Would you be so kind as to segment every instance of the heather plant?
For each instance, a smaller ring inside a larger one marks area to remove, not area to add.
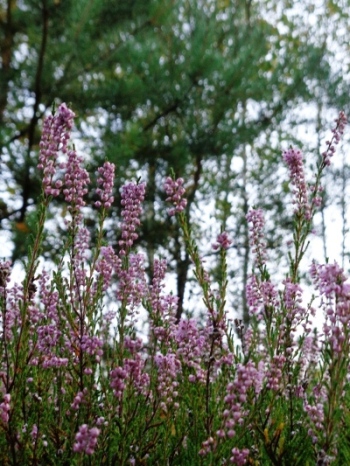
[[[167,264],[163,258],[154,259],[152,282],[147,282],[145,257],[135,248],[147,185],[142,182],[130,182],[122,187],[118,246],[116,250],[105,241],[105,226],[109,209],[114,201],[113,186],[115,166],[107,161],[98,169],[95,208],[99,216],[98,230],[93,242],[84,221],[90,179],[81,157],[69,141],[75,114],[63,103],[53,115],[46,118],[43,126],[38,167],[42,173],[42,197],[37,219],[37,229],[28,258],[23,282],[17,283],[8,261],[0,262],[1,336],[0,401],[0,462],[5,465],[197,465],[310,465],[347,464],[350,458],[349,437],[350,290],[344,271],[336,264],[309,264],[315,296],[306,304],[300,276],[300,265],[308,245],[314,215],[320,203],[322,173],[330,163],[345,126],[345,114],[340,114],[313,181],[307,183],[301,150],[291,148],[282,153],[290,173],[294,221],[293,244],[289,246],[289,270],[285,277],[272,279],[268,271],[268,254],[264,237],[264,213],[259,207],[248,212],[253,265],[246,291],[250,314],[249,326],[227,314],[226,293],[228,288],[227,253],[233,242],[224,230],[213,242],[220,268],[219,279],[214,283],[192,237],[185,213],[186,202],[184,180],[168,177],[163,185],[170,206],[168,213],[180,225],[196,279],[201,289],[205,314],[201,319],[183,317],[176,319],[177,297],[165,292]],[[43,263],[40,254],[46,219],[51,201],[59,196],[67,202],[66,235],[59,239],[61,255],[54,266]],[[147,315],[147,334],[140,335],[137,325],[140,315]],[[324,316],[323,330],[314,329],[313,318],[322,309]]]

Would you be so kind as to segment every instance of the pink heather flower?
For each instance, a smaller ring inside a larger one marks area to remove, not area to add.
[[[297,324],[298,322],[302,320],[306,313],[305,309],[302,305],[302,295],[303,291],[299,284],[293,283],[291,282],[290,278],[288,278],[282,282],[285,286],[283,298],[283,302],[285,307],[287,311],[287,317],[293,325]]]
[[[113,390],[113,393],[115,397],[121,399],[126,385],[126,381],[128,374],[127,370],[122,367],[117,367],[111,371],[110,374],[110,378],[111,380],[110,385]]]
[[[216,250],[220,248],[224,249],[228,249],[231,246],[232,242],[229,238],[228,233],[225,231],[220,234],[219,234],[217,238],[216,243],[213,244],[213,249]]]
[[[310,268],[310,272],[315,284],[321,293],[326,297],[331,299],[335,297],[335,295],[339,297],[348,297],[348,287],[344,285],[347,278],[344,273],[343,269],[335,262],[334,264],[330,264],[318,265],[314,261]]]
[[[264,239],[264,233],[263,231],[265,222],[264,220],[263,211],[260,209],[253,209],[248,212],[246,219],[250,225],[249,229],[249,233],[250,245],[254,254],[255,254],[255,259],[258,267],[262,267],[266,261],[266,245]]]
[[[84,261],[86,260],[88,255],[90,251],[90,234],[89,230],[85,227],[79,225],[75,235],[74,249],[74,253],[72,262],[74,269],[74,273],[75,283],[76,287],[83,287],[85,284],[85,282],[87,271],[84,265]],[[80,217],[76,221],[80,222],[82,217],[78,216]],[[80,293],[76,290],[78,295]]]
[[[100,257],[96,265],[96,270],[102,278],[103,282],[103,291],[107,290],[111,282],[113,274],[117,272],[115,271],[121,270],[121,260],[115,253],[112,246],[102,246],[100,252]]]
[[[347,279],[342,268],[336,263],[332,264],[318,265],[313,263],[311,270],[312,277],[317,288],[326,299],[322,304],[323,309],[326,317],[323,327],[324,334],[326,339],[333,351],[343,357],[344,348],[344,344],[347,345],[347,334],[350,321],[350,289],[349,284],[344,283]]]
[[[174,404],[178,395],[178,388],[179,382],[176,380],[181,372],[181,363],[175,354],[170,352],[165,355],[159,354],[155,356],[154,360],[158,370],[158,384],[157,389],[162,401],[161,400],[160,406],[164,412],[168,412],[168,406]]]
[[[47,355],[49,356],[44,356],[44,359],[41,365],[42,365],[43,368],[54,368],[67,367],[68,365],[68,358],[59,357],[54,355]],[[32,365],[38,365],[36,364],[32,363],[34,364]]]
[[[339,142],[344,132],[345,126],[347,123],[347,118],[344,112],[345,111],[341,111],[338,117],[335,121],[336,125],[332,131],[333,135],[331,141],[326,141],[327,147],[326,151],[322,153],[323,160],[324,166],[329,166],[331,162],[330,161],[331,157],[335,154],[335,147]]]
[[[125,340],[125,348],[130,350],[131,357],[124,359],[122,367],[118,366],[110,372],[110,385],[113,390],[113,393],[116,398],[121,399],[125,388],[130,383],[138,393],[145,395],[148,393],[150,380],[149,376],[145,369],[146,363],[147,363],[142,353],[142,341],[139,339],[134,340],[127,336]]]
[[[204,383],[206,379],[207,372],[203,364],[203,360],[207,360],[212,349],[212,325],[208,325],[203,328],[199,328],[199,326],[195,319],[181,319],[178,324],[173,330],[173,336],[176,342],[177,346],[176,354],[182,365],[190,369],[192,373],[188,376],[188,380],[192,383],[197,381]]]
[[[301,151],[297,149],[291,148],[283,152],[283,158],[288,166],[290,174],[290,178],[292,183],[294,187],[293,193],[295,197],[293,203],[295,206],[294,213],[299,214],[303,214],[307,220],[311,220],[311,211],[308,200],[308,192],[307,185],[305,179],[303,159],[303,155]]]
[[[241,450],[236,447],[234,447],[231,452],[232,456],[230,458],[230,462],[237,466],[242,466],[246,464],[248,459],[249,454],[249,450],[245,449]]]
[[[246,296],[248,307],[249,313],[252,317],[252,315],[259,315],[262,303],[261,291],[256,277],[254,274],[248,277],[246,288]]]
[[[113,193],[115,165],[109,162],[105,162],[103,166],[98,168],[99,178],[97,179],[97,183],[100,187],[96,189],[96,194],[99,196],[100,200],[95,202],[95,206],[98,208],[102,206],[102,207],[107,208],[111,207],[112,203],[114,202],[114,198],[112,194]]]
[[[93,336],[83,335],[81,341],[81,350],[85,353],[91,355],[95,355],[95,358],[97,362],[99,362],[103,354],[103,340],[96,336]]]
[[[163,343],[168,343],[172,337],[172,333],[175,327],[176,316],[176,311],[178,303],[178,297],[171,295],[159,295],[154,302],[151,294],[151,307],[152,311],[150,314],[150,328],[153,333],[156,342],[159,347]]]
[[[70,133],[73,126],[73,120],[75,115],[64,103],[59,106],[55,115],[49,115],[44,121],[40,145],[39,163],[38,168],[44,172],[43,184],[45,195],[59,196],[61,190],[62,182],[58,180],[55,183],[53,179],[56,173],[57,165],[57,160],[59,152],[65,154],[67,151],[67,147],[70,137]]]
[[[203,441],[201,446],[202,446],[201,450],[199,451],[199,455],[204,456],[210,453],[215,447],[216,442],[215,441],[213,437],[209,437],[207,440]]]
[[[164,287],[164,280],[167,267],[167,263],[165,259],[160,260],[156,259],[155,258],[153,266],[153,276],[152,283],[150,287],[150,298],[152,310],[153,312],[162,310],[161,301],[161,297],[162,291]]]
[[[71,405],[71,409],[74,409],[72,410],[77,411],[82,403],[86,403],[86,401],[87,389],[84,389],[84,391],[79,391],[74,398],[73,402]]]
[[[84,424],[79,427],[79,432],[76,434],[75,439],[76,441],[72,449],[76,452],[80,452],[84,453],[88,455],[93,455],[94,451],[97,444],[97,440],[100,433],[100,430],[96,427],[91,428],[89,429],[88,425]]]
[[[80,210],[85,205],[85,201],[83,199],[84,196],[89,190],[85,187],[89,184],[90,180],[88,172],[82,167],[83,162],[83,158],[77,154],[76,150],[68,150],[68,161],[61,164],[61,168],[65,168],[64,185],[63,193],[65,197],[65,201],[70,204],[69,210]]]
[[[43,270],[39,279],[40,289],[39,294],[41,303],[44,307],[44,311],[46,318],[54,320],[57,324],[59,321],[57,310],[59,296],[58,292],[51,289],[50,277],[47,271]]]
[[[141,303],[142,299],[146,297],[147,293],[147,283],[144,266],[144,256],[141,254],[130,254],[128,259],[128,265],[127,269],[121,268],[117,273],[119,280],[117,296],[121,301],[125,300],[127,304],[135,308]]]
[[[174,328],[176,318],[175,316],[178,302],[178,298],[172,295],[167,295],[163,293],[165,275],[167,267],[166,259],[159,260],[155,259],[154,262],[154,266],[152,283],[149,287],[148,298],[149,304],[151,311],[149,316],[150,320],[150,330],[152,331],[157,343],[168,342],[172,331]]]
[[[246,287],[246,295],[249,312],[250,315],[255,315],[260,321],[266,312],[272,312],[272,309],[279,306],[278,293],[273,283],[269,280],[259,282],[255,275],[251,275],[248,279]]]
[[[121,257],[126,255],[126,250],[130,248],[138,237],[136,229],[140,224],[140,218],[142,211],[142,202],[144,201],[145,193],[145,183],[136,184],[134,183],[128,183],[122,187],[121,195],[122,199],[121,203],[123,207],[121,214],[123,218],[121,229],[121,234],[122,238],[119,242],[121,249],[119,253]]]
[[[270,280],[267,280],[260,283],[260,288],[262,296],[264,307],[276,307],[279,305],[278,294],[277,290],[273,284]]]
[[[47,271],[43,270],[39,279],[40,290],[39,293],[40,301],[43,307],[42,312],[37,314],[31,313],[31,321],[35,320],[37,324],[35,327],[35,333],[37,338],[36,347],[38,351],[38,357],[31,360],[31,365],[40,365],[44,368],[55,367],[55,368],[67,366],[68,362],[67,358],[60,357],[56,355],[57,347],[61,334],[59,327],[59,321],[60,321],[57,310],[59,298],[58,292],[51,289],[50,279]]]
[[[272,390],[277,391],[280,389],[283,382],[282,376],[283,372],[283,368],[286,362],[286,357],[283,355],[275,355],[270,363],[269,368],[266,375],[267,387]]]
[[[308,414],[311,422],[315,427],[317,429],[322,430],[323,428],[324,416],[324,410],[323,403],[320,402],[315,405],[311,405],[307,402],[304,403],[304,408],[305,410]]]
[[[10,404],[11,399],[11,395],[9,394],[5,394],[3,400],[3,401],[0,405],[0,420],[1,420],[3,424],[7,424],[9,420]]]
[[[38,436],[38,428],[36,424],[34,424],[32,428],[31,434],[30,434],[32,438],[33,442],[33,444],[36,440]]]
[[[256,368],[252,361],[248,361],[245,365],[241,364],[237,364],[237,367],[234,381],[228,383],[224,400],[227,407],[223,413],[224,421],[224,428],[228,437],[232,438],[236,433],[234,429],[236,425],[242,425],[247,414],[247,408],[245,405],[248,399],[248,391],[252,389],[254,390],[255,394],[259,394],[262,387],[262,372],[264,368],[263,365],[258,364],[258,368]]]
[[[166,201],[172,203],[174,207],[168,210],[169,215],[172,216],[183,211],[187,204],[187,200],[183,198],[185,192],[185,188],[183,186],[184,181],[181,177],[174,181],[171,177],[167,177],[164,184],[164,188],[167,195]]]
[[[20,303],[23,302],[23,287],[15,283],[12,287],[7,290],[6,303],[6,313],[2,316],[3,320],[1,323],[1,327],[4,333],[6,339],[10,340],[13,338],[13,334],[20,328],[21,322],[21,318]]]
[[[309,189],[311,194],[312,194],[312,205],[316,207],[320,207],[322,204],[322,199],[321,195],[324,190],[324,188],[323,187],[319,185],[316,187],[315,185],[311,185]]]
[[[10,282],[11,266],[11,261],[1,261],[0,264],[0,296],[5,296],[6,292],[5,292],[7,284]]]
[[[61,333],[58,328],[56,324],[51,324],[49,325],[44,325],[38,326],[36,330],[38,338],[37,346],[38,350],[39,350],[47,355],[51,348],[55,348],[58,342]]]

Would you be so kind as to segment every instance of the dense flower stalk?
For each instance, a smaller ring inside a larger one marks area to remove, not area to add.
[[[158,384],[157,389],[161,398],[160,407],[163,412],[167,413],[170,406],[177,408],[179,408],[179,404],[177,400],[178,394],[178,388],[179,384],[178,379],[181,374],[181,363],[174,353],[169,352],[165,355],[160,354],[155,356],[155,361],[158,371]]]
[[[85,204],[83,197],[88,193],[87,185],[89,184],[90,180],[88,173],[83,167],[83,157],[78,155],[76,151],[73,149],[68,151],[68,158],[67,162],[61,164],[61,168],[65,169],[63,188],[63,193],[68,206],[69,210],[79,211]]]
[[[96,193],[100,199],[94,203],[97,208],[101,207],[107,208],[111,207],[114,201],[113,191],[114,183],[114,179],[115,165],[109,162],[105,162],[102,167],[99,167],[98,170],[99,176],[97,180],[98,188],[96,189]]]
[[[184,366],[190,368],[190,374],[188,375],[188,379],[191,383],[198,382],[204,383],[206,375],[205,369],[202,364],[203,359],[209,354],[210,348],[206,334],[205,330],[198,328],[197,322],[193,319],[181,319],[175,331],[175,340],[177,344],[177,356],[181,361]]]
[[[110,381],[110,385],[113,390],[114,395],[119,401],[123,398],[124,390],[128,387],[134,389],[136,393],[145,396],[149,395],[149,389],[150,377],[146,370],[146,361],[143,357],[142,352],[143,346],[142,342],[139,338],[133,339],[126,335],[124,342],[124,347],[129,353],[129,357],[125,357],[123,361],[123,365],[115,367],[109,374]]]
[[[141,254],[130,254],[128,258],[128,264],[126,268],[120,268],[117,272],[119,282],[117,295],[119,299],[127,304],[132,309],[136,308],[140,304],[142,299],[147,296],[147,284],[144,266],[144,256]]]
[[[75,116],[74,111],[70,110],[64,103],[59,106],[55,115],[49,115],[44,121],[40,145],[39,163],[38,168],[43,171],[43,183],[44,191],[46,195],[58,196],[61,192],[62,182],[61,180],[54,180],[57,169],[57,165],[59,153],[66,154],[70,137],[70,133],[73,126],[73,121]]]
[[[283,158],[288,166],[290,174],[290,178],[292,183],[294,187],[294,197],[293,204],[295,205],[294,212],[295,214],[304,215],[307,221],[311,219],[311,210],[308,199],[308,189],[307,184],[305,178],[303,158],[303,154],[299,149],[291,148],[283,152]]]
[[[3,424],[7,424],[9,420],[9,413],[11,408],[10,404],[11,400],[11,395],[9,394],[5,394],[2,402],[0,405],[0,420],[1,420]]]
[[[7,285],[10,281],[11,267],[11,261],[1,261],[0,264],[0,296],[4,296],[5,294],[5,290]]]
[[[83,425],[79,427],[79,432],[76,434],[75,439],[76,441],[73,447],[74,452],[80,452],[84,453],[88,455],[92,455],[93,454],[97,444],[97,440],[101,430],[96,427],[89,428],[87,424],[83,424]]]
[[[121,240],[119,241],[120,251],[120,256],[125,256],[128,249],[130,249],[133,244],[138,237],[136,229],[140,224],[140,218],[142,211],[142,205],[145,195],[145,183],[136,184],[134,183],[128,183],[122,187],[121,195],[122,199],[121,203],[123,207],[122,214],[123,220],[121,226]]]
[[[213,249],[216,250],[220,248],[224,249],[228,249],[231,245],[232,244],[232,240],[230,240],[228,233],[224,231],[225,232],[220,233],[217,238],[215,243],[213,245]]]
[[[325,151],[322,154],[324,166],[329,166],[331,163],[331,159],[336,151],[335,146],[339,143],[342,136],[344,132],[347,122],[347,118],[344,112],[345,111],[341,111],[338,117],[335,121],[336,125],[332,131],[333,135],[330,141],[326,141],[327,147]]]
[[[103,285],[103,291],[107,290],[111,284],[112,278],[116,272],[121,270],[121,259],[117,256],[112,247],[113,246],[102,246],[100,250],[100,257],[96,265],[96,270],[99,274],[102,279]]]
[[[176,180],[172,179],[171,177],[167,177],[164,184],[164,188],[167,195],[166,201],[172,203],[174,207],[168,210],[169,215],[172,216],[183,211],[187,204],[187,200],[183,197],[186,191],[184,187],[183,188],[184,181],[181,177]]]
[[[265,222],[263,212],[261,209],[251,209],[246,216],[247,220],[250,225],[249,229],[250,239],[250,245],[255,256],[255,260],[258,267],[261,267],[265,264],[267,255],[266,250],[266,244],[264,238],[264,230],[263,232]]]

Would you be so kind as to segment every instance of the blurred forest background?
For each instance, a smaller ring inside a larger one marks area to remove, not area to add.
[[[37,170],[38,146],[43,118],[51,111],[53,102],[66,102],[77,115],[74,141],[79,151],[84,153],[91,175],[106,158],[117,165],[116,197],[106,238],[116,246],[118,238],[119,186],[127,180],[140,178],[147,182],[147,198],[139,246],[147,255],[147,271],[151,277],[154,254],[168,258],[175,290],[180,299],[178,314],[191,312],[198,307],[189,258],[184,249],[180,232],[174,220],[165,214],[163,180],[172,169],[186,180],[188,213],[195,237],[199,237],[203,258],[215,274],[215,253],[210,247],[221,228],[226,229],[234,242],[229,254],[228,269],[231,282],[228,307],[236,310],[244,320],[248,320],[244,289],[251,266],[245,215],[251,206],[264,208],[267,220],[268,244],[275,269],[284,270],[283,258],[292,220],[288,179],[280,152],[291,145],[302,145],[310,176],[315,168],[338,111],[342,109],[349,115],[350,41],[350,2],[346,0],[127,0],[0,0],[0,148],[1,160],[0,183],[1,255],[20,262],[24,259],[35,223],[37,203],[40,195],[40,177]],[[346,245],[348,226],[346,222],[349,162],[343,149],[326,177],[323,208],[317,219],[316,230],[323,242],[321,262],[327,256],[327,205],[337,205],[340,219],[338,243],[343,265],[348,269],[350,255]],[[64,206],[58,198],[53,204],[42,255],[52,259],[58,253],[66,214]],[[93,235],[97,214],[93,207],[94,192],[91,188],[86,211],[88,225]]]

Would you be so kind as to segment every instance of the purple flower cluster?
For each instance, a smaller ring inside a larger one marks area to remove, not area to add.
[[[38,342],[38,349],[42,352],[47,355],[47,351],[56,346],[61,332],[57,328],[56,323],[46,325],[42,325],[37,328]]]
[[[273,283],[269,280],[259,282],[256,275],[252,274],[248,279],[246,289],[246,295],[249,312],[251,316],[256,316],[258,320],[261,320],[264,316],[267,317],[266,314],[267,310],[275,309],[279,306],[278,293]]]
[[[1,420],[3,424],[7,424],[9,420],[9,413],[11,408],[10,405],[11,399],[11,395],[9,394],[5,394],[2,402],[0,405],[0,420]]]
[[[34,337],[36,341],[35,345],[38,352],[38,357],[33,357],[30,364],[33,365],[41,365],[43,368],[67,366],[69,359],[58,353],[57,349],[60,347],[62,331],[60,329],[58,311],[58,307],[59,295],[57,291],[51,289],[50,277],[47,271],[43,269],[39,281],[39,296],[42,307],[42,311],[32,315],[31,320],[33,328],[36,328]],[[59,351],[63,351],[62,347]]]
[[[234,447],[231,452],[232,456],[230,458],[230,462],[237,466],[242,466],[246,464],[248,459],[249,454],[249,450],[247,449],[243,449],[241,450],[236,447]]]
[[[81,404],[86,404],[87,402],[87,398],[88,392],[87,388],[84,388],[83,391],[79,391],[75,396],[72,404],[71,405],[71,409],[74,411],[78,411]],[[66,413],[69,414],[71,413]]]
[[[224,249],[228,249],[231,245],[232,244],[232,240],[230,240],[228,233],[224,231],[218,235],[216,242],[212,246],[214,250],[216,250],[220,248]]]
[[[137,393],[146,396],[149,392],[149,387],[150,379],[149,375],[145,369],[146,363],[145,359],[142,356],[142,351],[143,345],[141,339],[131,339],[130,337],[126,337],[124,343],[125,347],[130,353],[130,357],[125,358],[122,366],[115,367],[110,373],[110,385],[113,390],[113,394],[117,399],[121,400],[125,389],[128,385],[134,388]]]
[[[35,423],[32,427],[31,433],[30,433],[33,443],[33,445],[36,441],[38,437],[38,427]]]
[[[294,321],[295,317],[301,319],[304,313],[304,309],[301,305],[302,301],[302,290],[301,286],[297,283],[293,283],[288,276],[283,282],[284,286],[285,286],[283,303],[288,312],[287,318],[291,321]]]
[[[97,440],[101,430],[96,427],[89,428],[89,425],[84,424],[79,427],[79,432],[76,434],[73,449],[76,452],[80,452],[84,453],[91,456],[94,452],[97,444]]]
[[[177,308],[178,298],[172,294],[168,295],[163,293],[165,276],[167,264],[165,260],[161,260],[155,259],[152,283],[149,288],[148,299],[150,326],[150,330],[158,349],[164,344],[168,346],[174,337],[174,332],[176,328],[175,321],[175,311]]]
[[[345,283],[347,279],[342,268],[337,263],[320,265],[313,263],[311,269],[311,274],[313,278],[315,286],[326,299],[323,303],[323,307],[326,318],[323,327],[324,335],[327,339],[333,351],[340,356],[347,348],[349,337],[350,313],[350,285]]]
[[[332,131],[333,135],[331,141],[326,141],[327,149],[322,153],[323,161],[325,166],[329,166],[331,162],[331,159],[335,152],[335,146],[339,143],[342,136],[344,132],[345,127],[347,123],[347,118],[344,112],[345,111],[341,111],[338,117],[335,121],[336,125]]]
[[[145,183],[136,184],[134,183],[128,183],[122,187],[121,195],[122,199],[121,203],[123,207],[121,214],[123,218],[121,226],[121,240],[119,241],[120,249],[119,256],[125,256],[128,249],[133,245],[134,241],[138,238],[138,234],[136,233],[136,229],[140,224],[140,218],[142,211],[142,205],[145,195]]]
[[[266,375],[266,379],[267,383],[266,384],[267,388],[275,391],[279,391],[283,386],[283,369],[286,363],[286,357],[283,355],[274,355],[269,365]]]
[[[40,145],[40,151],[38,168],[44,172],[43,183],[44,191],[46,195],[58,196],[61,192],[62,182],[59,180],[54,181],[54,177],[56,173],[58,156],[60,152],[64,154],[66,153],[75,114],[64,104],[64,103],[59,106],[55,115],[48,116],[44,121]]]
[[[313,262],[310,268],[310,273],[317,288],[325,297],[332,300],[336,297],[340,298],[343,297],[347,298],[350,294],[350,290],[349,285],[346,284],[347,278],[344,273],[343,269],[336,263],[332,264],[326,264],[320,265],[315,262]]]
[[[185,188],[183,187],[184,181],[181,177],[174,181],[171,177],[167,177],[164,184],[164,188],[167,195],[166,201],[172,203],[174,207],[168,210],[169,215],[172,216],[183,211],[187,204],[187,200],[183,196],[185,193]]]
[[[146,297],[147,293],[147,283],[144,265],[144,256],[141,254],[130,254],[128,258],[128,263],[126,268],[121,267],[117,272],[117,275],[119,279],[117,295],[119,300],[125,302],[132,310],[141,304],[142,299]]]
[[[313,387],[312,393],[308,395],[306,394],[303,395],[304,400],[303,405],[305,411],[308,415],[308,420],[307,424],[309,425],[308,434],[312,440],[313,444],[317,444],[319,438],[324,438],[326,434],[326,429],[325,423],[326,419],[325,414],[325,408],[327,404],[327,399],[328,395],[325,388],[322,384],[318,384]],[[326,374],[326,384],[329,384],[329,379]]]
[[[166,355],[160,354],[156,355],[154,360],[158,370],[158,384],[157,389],[160,395],[161,400],[160,407],[163,413],[167,413],[169,405],[173,406],[176,410],[179,406],[179,404],[176,400],[178,396],[178,389],[179,383],[177,380],[181,374],[181,364],[176,355],[169,351]]]
[[[121,260],[114,251],[113,247],[109,245],[110,246],[102,246],[100,250],[100,257],[96,265],[96,270],[99,274],[102,279],[103,283],[103,291],[106,291],[110,285],[114,273],[121,269]]]
[[[150,301],[151,307],[153,312],[162,312],[163,308],[162,299],[162,291],[164,287],[164,280],[167,266],[167,262],[163,259],[161,260],[155,259],[153,266],[153,274],[152,283],[150,287]]]
[[[102,339],[95,335],[96,336],[83,335],[81,339],[81,351],[91,356],[95,356],[95,358],[96,362],[100,362],[101,358],[103,354],[103,345],[104,343]]]
[[[90,252],[90,233],[87,228],[82,226],[81,221],[82,219],[80,215],[75,218],[78,223],[76,226],[74,246],[72,261],[74,272],[75,281],[74,288],[77,298],[79,300],[80,289],[85,286],[87,271],[86,272],[85,262]]]
[[[266,244],[264,238],[264,226],[265,224],[263,212],[261,209],[251,209],[246,216],[247,221],[250,225],[249,230],[250,245],[255,256],[256,263],[258,267],[262,267],[265,264],[267,255],[266,250]]]
[[[191,369],[191,373],[188,377],[189,381],[193,383],[197,381],[205,382],[206,373],[202,363],[203,357],[209,353],[208,340],[206,339],[204,330],[199,330],[197,322],[193,319],[181,319],[175,331],[175,340],[177,344],[177,355],[183,365]]]
[[[227,393],[224,399],[227,407],[223,413],[225,421],[224,424],[224,429],[228,437],[231,438],[236,435],[235,427],[242,425],[247,414],[246,407],[249,392],[252,391],[252,395],[256,395],[261,392],[264,374],[262,364],[257,369],[252,361],[248,361],[246,365],[238,364],[236,370],[235,380],[227,385]]]
[[[294,197],[293,204],[295,205],[294,212],[295,214],[304,215],[307,221],[311,219],[311,210],[308,199],[308,189],[307,184],[305,178],[303,158],[303,154],[299,149],[291,148],[283,152],[283,158],[288,166],[290,174],[290,179],[294,187]]]
[[[71,210],[78,211],[86,204],[83,198],[88,191],[87,186],[89,184],[90,180],[88,173],[83,167],[83,159],[74,149],[68,151],[68,158],[67,162],[61,164],[61,168],[65,169],[63,188],[63,193],[66,201],[69,205],[67,209]]]
[[[109,162],[105,162],[103,166],[98,168],[98,172],[100,176],[97,178],[97,183],[100,187],[96,189],[96,193],[101,200],[95,202],[95,206],[98,208],[102,206],[104,208],[110,208],[114,201],[113,193],[114,181],[115,165]]]
[[[6,312],[3,312],[1,316],[2,320],[1,325],[1,329],[4,333],[5,338],[9,341],[11,341],[13,337],[21,326],[21,314],[20,305],[24,298],[22,285],[16,283],[7,289],[6,298]]]
[[[1,261],[0,264],[0,296],[5,296],[5,292],[7,284],[10,282],[11,266],[11,261]]]
[[[58,323],[57,307],[58,305],[59,296],[58,292],[51,289],[50,277],[48,272],[44,269],[41,274],[40,279],[40,293],[39,291],[40,300],[43,306],[46,317],[53,320]]]

